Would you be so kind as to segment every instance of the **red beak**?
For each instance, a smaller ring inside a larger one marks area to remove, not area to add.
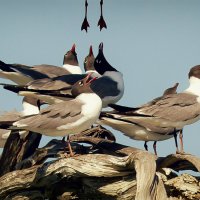
[[[89,56],[92,56],[93,55],[93,51],[92,46],[91,44],[89,52]]]
[[[88,83],[90,83],[99,78],[97,77],[95,77],[91,79]]]
[[[71,52],[75,53],[75,49],[76,45],[74,43],[71,49]]]

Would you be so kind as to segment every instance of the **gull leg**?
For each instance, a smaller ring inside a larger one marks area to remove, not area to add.
[[[68,134],[67,139],[67,143],[70,155],[72,158],[74,155],[74,154],[72,150],[72,148],[70,142],[70,138]]]
[[[157,148],[156,150],[157,145],[156,147],[157,141],[154,141],[153,146],[154,152],[157,157]]]
[[[180,144],[180,153],[184,153],[183,140],[183,129],[181,129],[179,134]]]
[[[148,151],[148,148],[147,141],[145,141],[144,146],[145,150]]]
[[[177,133],[174,133],[174,136],[176,148],[176,153],[179,153],[178,145],[177,140]]]

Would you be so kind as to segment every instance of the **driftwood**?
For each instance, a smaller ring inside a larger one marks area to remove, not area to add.
[[[10,171],[11,171],[15,170],[15,166],[23,160],[27,158],[33,154],[39,145],[41,138],[41,134],[31,132],[24,138],[20,138],[20,136],[18,132],[13,130],[6,142],[4,147],[3,152],[1,156],[0,163],[1,163],[0,168],[0,176]]]
[[[11,199],[15,200],[22,199],[48,199],[52,200],[77,199],[133,199],[142,200],[191,199],[200,199],[200,174],[196,177],[185,173],[180,176],[177,172],[180,170],[192,170],[198,172],[200,171],[200,159],[192,155],[170,155],[164,158],[158,158],[154,155],[146,151],[131,147],[128,147],[114,142],[115,138],[110,132],[100,127],[95,127],[78,135],[71,136],[72,145],[73,151],[77,154],[73,157],[69,157],[68,150],[64,141],[54,140],[50,141],[45,147],[37,149],[32,155],[17,163],[15,167],[17,170],[9,172],[0,177],[0,199]],[[55,158],[49,162],[48,158]]]

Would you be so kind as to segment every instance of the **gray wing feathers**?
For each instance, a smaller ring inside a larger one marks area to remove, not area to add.
[[[172,121],[186,121],[195,117],[199,115],[200,115],[200,106],[198,102],[197,101],[197,96],[188,94],[186,93],[180,93],[178,94],[166,95],[154,102],[154,104],[149,106],[148,105],[141,108],[136,111],[136,113],[157,117],[165,119]]]
[[[77,82],[77,81],[82,79],[85,78],[86,75],[84,74],[68,74],[70,75],[65,75],[58,77],[50,79],[51,78],[47,78],[33,81],[28,84],[28,89],[43,90],[56,90],[69,89],[71,92],[71,86]]]
[[[58,66],[43,64],[39,65],[35,65],[32,67],[33,69],[34,70],[47,75],[49,78],[53,78],[59,76],[70,74],[70,72],[63,68]]]
[[[14,122],[20,119],[21,115],[19,112],[15,111],[10,111],[12,112],[5,112],[0,115],[0,123],[13,122]]]
[[[71,85],[65,82],[58,80],[55,81],[51,79],[46,78],[48,79],[43,79],[30,82],[28,85],[28,89],[43,90],[60,90],[64,88],[69,88],[70,90],[71,86]]]
[[[71,123],[81,118],[82,117],[81,112],[81,108],[83,104],[80,103],[80,102],[72,100],[73,101],[64,102],[52,105],[47,108],[42,110],[40,113],[40,114],[29,117],[27,117],[17,122],[18,125],[25,125],[25,127],[30,127],[33,129],[39,128],[42,129],[55,129],[60,126],[65,125],[69,123]]]

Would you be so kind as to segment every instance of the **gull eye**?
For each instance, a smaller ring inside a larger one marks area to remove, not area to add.
[[[83,86],[83,81],[80,81],[78,84],[81,86]]]

